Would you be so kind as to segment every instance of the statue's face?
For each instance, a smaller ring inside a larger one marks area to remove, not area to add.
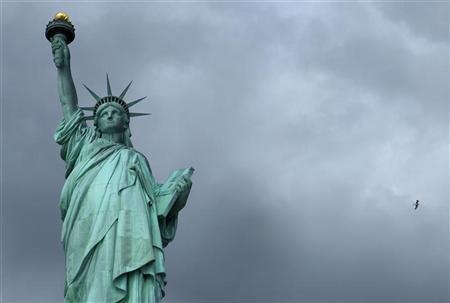
[[[108,105],[104,105],[104,107],[99,108],[99,110],[96,115],[97,115],[97,128],[103,133],[114,133],[123,132],[127,126],[127,120],[126,113],[122,110],[120,106],[113,105],[112,103]]]

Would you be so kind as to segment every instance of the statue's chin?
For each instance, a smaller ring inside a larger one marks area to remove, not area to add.
[[[103,134],[123,134],[123,130],[119,130],[115,127],[107,127],[100,129],[100,132]]]

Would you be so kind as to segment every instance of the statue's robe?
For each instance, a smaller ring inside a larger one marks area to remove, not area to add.
[[[64,302],[69,303],[97,302],[102,303],[126,302],[131,303],[159,302],[164,295],[165,278],[164,257],[163,249],[175,236],[177,221],[177,214],[162,218],[157,216],[156,203],[161,185],[156,182],[146,158],[131,147],[111,142],[99,137],[93,128],[87,126],[82,111],[78,110],[68,121],[62,120],[55,134],[55,141],[62,146],[61,157],[66,163],[66,180],[61,195],[60,207],[63,221],[62,232],[62,242],[65,254],[65,279]]]

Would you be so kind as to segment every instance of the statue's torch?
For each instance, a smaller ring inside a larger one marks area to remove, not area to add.
[[[46,37],[51,43],[56,35],[61,38],[67,43],[65,44],[70,44],[74,40],[75,36],[75,29],[72,23],[70,22],[68,14],[62,12],[58,12],[60,13],[55,14],[54,18],[48,23],[46,27],[45,34]],[[62,50],[60,49],[55,52],[55,64],[58,66],[62,62],[63,58]]]

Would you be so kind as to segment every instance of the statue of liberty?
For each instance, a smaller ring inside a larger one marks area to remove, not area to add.
[[[160,302],[164,295],[164,288],[166,284],[164,262],[164,247],[175,238],[178,212],[185,206],[192,184],[190,178],[193,172],[192,168],[176,170],[164,184],[159,184],[154,178],[146,157],[134,149],[131,142],[130,118],[144,114],[130,112],[130,108],[145,98],[129,102],[123,101],[131,83],[117,96],[112,93],[110,82],[107,74],[107,95],[101,98],[93,91],[86,87],[95,100],[94,107],[79,107],[74,83],[72,79],[68,44],[74,40],[74,29],[66,14],[59,12],[47,26],[46,35],[51,42],[52,51],[57,73],[58,91],[63,114],[63,118],[55,133],[55,140],[61,147],[61,157],[66,162],[65,182],[61,195],[60,206],[63,223],[62,228],[62,242],[65,255],[65,279],[64,302],[69,303],[93,302],[100,303],[129,302],[134,303]],[[85,116],[83,110],[93,111],[93,116]],[[85,121],[92,119],[94,127],[89,127]]]

